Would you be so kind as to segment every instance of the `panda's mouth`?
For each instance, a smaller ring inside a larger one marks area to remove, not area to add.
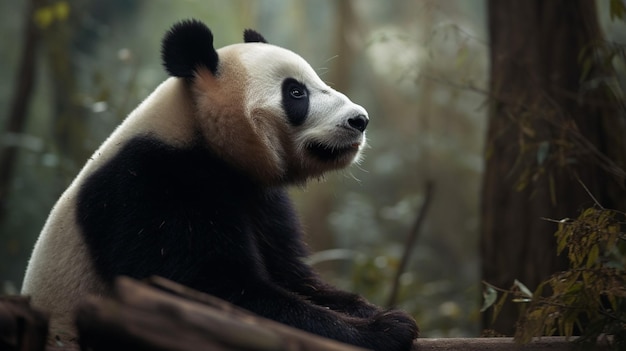
[[[352,153],[356,153],[359,149],[361,143],[354,143],[347,145],[340,146],[334,145],[333,146],[317,142],[314,142],[307,145],[308,151],[317,158],[323,161],[333,161],[341,158],[347,155]]]

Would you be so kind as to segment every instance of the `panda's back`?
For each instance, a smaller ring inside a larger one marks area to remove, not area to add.
[[[242,204],[252,204],[259,189],[242,174],[216,156],[199,142],[183,148],[170,145],[152,136],[138,136],[128,141],[116,155],[84,181],[77,198],[77,219],[88,248],[96,261],[96,271],[107,281],[120,274],[141,278],[156,274],[192,285],[194,277],[201,275],[201,270],[206,268],[206,260],[216,249],[214,244],[220,241],[217,237],[233,231],[229,226],[233,223],[238,223],[241,231],[249,230],[250,220]],[[186,273],[178,272],[184,266]]]
[[[196,133],[193,124],[193,110],[188,86],[182,80],[175,78],[168,78],[129,115],[124,121],[94,153],[77,176],[61,196],[53,208],[36,243],[25,274],[21,292],[31,297],[34,305],[52,312],[53,320],[57,318],[67,319],[67,324],[63,321],[52,325],[70,325],[76,302],[89,293],[107,294],[108,286],[94,268],[93,260],[77,216],[78,199],[86,181],[96,173],[107,172],[106,164],[116,157],[120,157],[122,148],[129,145],[138,136],[145,135],[160,139],[162,144],[175,148],[188,144]],[[115,219],[110,217],[105,220],[111,223]]]

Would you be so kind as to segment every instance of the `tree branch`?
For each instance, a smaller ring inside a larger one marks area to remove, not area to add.
[[[434,188],[434,183],[431,181],[426,181],[424,200],[413,225],[408,234],[405,244],[405,250],[393,280],[392,287],[387,306],[392,307],[396,304],[400,281],[400,277],[404,272],[414,248],[414,245],[418,237],[418,235],[426,214],[431,202]]]

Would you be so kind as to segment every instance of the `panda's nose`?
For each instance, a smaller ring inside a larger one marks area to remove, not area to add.
[[[364,115],[357,115],[357,116],[349,118],[348,121],[349,126],[357,130],[362,133],[366,128],[369,122],[368,118]]]

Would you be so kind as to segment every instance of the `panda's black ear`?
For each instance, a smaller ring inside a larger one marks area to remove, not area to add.
[[[171,76],[189,78],[194,77],[196,69],[203,66],[210,70],[214,74],[216,74],[218,63],[218,56],[213,44],[213,36],[210,30],[206,25],[199,21],[191,19],[179,22],[173,25],[163,38],[161,53],[163,64],[166,70]]]
[[[252,42],[256,42],[267,43],[267,41],[261,34],[256,31],[252,29],[247,29],[245,30],[244,31],[244,42],[248,43]]]

